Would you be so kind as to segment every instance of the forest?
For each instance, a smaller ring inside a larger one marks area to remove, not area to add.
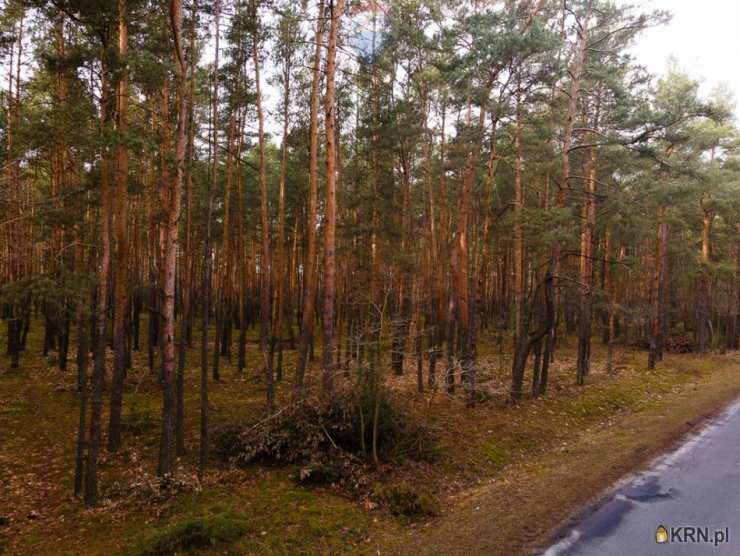
[[[0,312],[6,339],[0,362],[0,554],[262,554],[417,553],[418,523],[448,523],[437,531],[463,530],[471,523],[452,501],[474,488],[531,489],[512,510],[513,490],[491,493],[488,514],[508,525],[495,554],[525,554],[602,486],[654,453],[691,422],[740,392],[740,235],[740,139],[732,91],[719,85],[710,91],[672,60],[662,75],[651,74],[633,55],[637,37],[671,21],[671,14],[609,0],[4,0],[0,1]],[[549,482],[567,490],[561,510],[532,490],[553,458],[574,457],[563,446],[669,409],[654,446],[641,451],[627,441],[615,443],[613,467],[600,469],[595,448],[574,460],[575,470]],[[446,553],[490,553],[462,542]],[[526,534],[523,515],[542,520]],[[565,485],[581,475],[584,491]]]

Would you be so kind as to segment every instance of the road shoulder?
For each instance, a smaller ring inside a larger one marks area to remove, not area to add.
[[[632,412],[612,416],[606,421],[587,428],[556,449],[546,451],[507,469],[503,475],[482,486],[465,492],[441,518],[419,525],[402,538],[389,543],[388,552],[396,554],[529,554],[549,546],[555,534],[587,507],[601,498],[609,487],[626,475],[640,470],[660,454],[666,452],[688,433],[698,428],[740,396],[740,355],[731,355],[701,359],[687,356],[667,358],[661,376],[676,385],[652,402]],[[685,372],[693,374],[686,380]]]

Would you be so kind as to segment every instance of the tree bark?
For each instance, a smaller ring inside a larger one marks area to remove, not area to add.
[[[732,302],[733,306],[733,310],[731,316],[730,349],[736,350],[740,348],[740,223],[737,223],[735,229],[736,234],[735,245],[735,275],[734,279],[735,283],[734,287],[735,289]]]
[[[109,187],[110,160],[108,151],[104,146],[101,158],[101,182],[98,233],[99,248],[97,266],[97,297],[95,313],[95,329],[94,366],[91,385],[91,417],[88,449],[84,481],[84,502],[89,506],[97,503],[97,467],[101,436],[102,393],[105,370],[107,308],[111,240],[110,236],[111,222],[111,203]],[[106,76],[108,65],[103,61],[101,71],[101,104],[100,108],[101,128],[110,125],[111,110],[109,106],[110,98]]]
[[[592,316],[593,280],[593,240],[595,225],[597,157],[595,148],[591,148],[588,176],[584,190],[581,225],[580,284],[579,317],[579,329],[577,359],[577,384],[583,385],[590,369],[591,333]]]
[[[568,102],[563,130],[561,172],[557,202],[558,208],[562,211],[566,206],[566,195],[569,188],[570,174],[570,152],[573,140],[573,132],[575,119],[578,109],[578,99],[581,87],[587,55],[590,19],[592,15],[592,0],[588,0],[584,17],[579,20],[575,56],[569,72],[571,77],[568,95]],[[559,238],[553,242],[551,264],[554,279],[555,305],[556,313],[562,310],[561,293],[559,287],[559,277],[562,267],[561,254],[562,248]],[[553,322],[553,326],[557,327],[557,317]],[[553,340],[550,347],[554,350],[555,345]],[[553,339],[556,331],[554,327],[552,333]]]
[[[174,472],[175,446],[175,415],[176,407],[175,376],[176,364],[175,341],[175,277],[178,249],[178,225],[180,217],[180,198],[183,176],[186,145],[187,95],[185,87],[186,66],[182,40],[182,0],[170,0],[170,25],[174,44],[175,76],[177,88],[177,119],[174,155],[175,173],[174,179],[167,183],[163,183],[162,205],[164,209],[165,223],[161,243],[163,267],[162,272],[162,287],[163,291],[161,348],[162,352],[162,368],[161,379],[163,396],[162,427],[160,442],[158,474],[163,477]],[[168,103],[167,88],[163,93],[163,103]]]
[[[514,324],[514,346],[518,345],[520,337],[524,334],[523,325],[524,297],[524,252],[523,229],[523,217],[524,201],[521,170],[522,159],[521,148],[521,107],[520,100],[517,94],[517,108],[514,132],[514,171],[515,193],[513,208],[513,218],[514,222],[513,239],[514,273],[513,282]]]
[[[711,200],[707,198],[707,195],[703,195],[701,200],[702,218],[702,236],[701,267],[698,292],[696,322],[696,349],[698,353],[703,354],[707,352],[707,344],[709,332],[709,320],[711,317],[711,279],[709,273],[709,269],[711,246],[712,211],[710,205]]]
[[[554,317],[553,285],[554,279],[548,271],[542,284],[545,312],[544,317],[535,332],[529,333],[529,324],[531,319],[532,311],[527,309],[523,319],[523,333],[518,339],[518,343],[515,347],[514,357],[512,363],[512,383],[510,396],[513,401],[517,401],[521,398],[523,391],[524,373],[531,349],[540,342],[552,329]]]
[[[286,281],[287,273],[285,254],[285,190],[288,159],[288,136],[290,117],[290,90],[292,67],[292,54],[288,52],[282,69],[283,85],[283,120],[278,199],[278,220],[276,258],[273,270],[275,289],[275,304],[273,328],[273,342],[277,342],[278,355],[276,372],[278,381],[282,379],[283,365],[282,353],[284,340],[286,335],[283,329],[290,326],[285,314]]]
[[[85,454],[87,449],[86,426],[87,398],[87,383],[88,379],[87,372],[89,349],[89,316],[84,303],[81,299],[78,304],[77,315],[77,356],[76,360],[78,371],[77,385],[79,410],[75,467],[74,494],[77,498],[82,494],[83,490]]]
[[[210,142],[211,159],[210,178],[208,182],[206,232],[203,271],[202,304],[201,357],[200,388],[200,435],[199,458],[199,471],[201,475],[209,459],[209,413],[208,390],[208,337],[210,321],[210,311],[212,268],[212,227],[214,196],[217,184],[218,158],[218,118],[219,82],[220,24],[220,0],[215,0],[214,6],[215,44],[213,83],[213,89],[211,101],[211,126],[212,136]]]
[[[667,206],[661,202],[656,209],[656,223],[655,269],[652,281],[651,300],[651,333],[648,360],[648,368],[652,370],[663,357],[665,321],[665,312],[664,308],[666,299],[667,271],[667,247],[669,228],[666,219]],[[665,171],[660,179],[665,188],[669,177]],[[670,158],[673,152],[673,148],[669,147],[666,154],[666,158]]]
[[[336,282],[335,253],[336,245],[336,219],[337,215],[336,198],[336,137],[335,72],[337,39],[345,4],[344,0],[330,0],[329,9],[331,22],[328,39],[326,73],[325,118],[326,148],[326,183],[324,237],[324,267],[323,332],[322,391],[326,396],[333,391],[335,366],[334,361],[335,338],[334,338]]]
[[[190,50],[189,85],[187,103],[188,112],[187,141],[185,159],[185,205],[186,217],[184,234],[185,240],[183,259],[182,282],[182,291],[183,301],[180,331],[176,390],[177,403],[176,412],[176,455],[185,455],[184,424],[184,406],[185,370],[189,332],[192,314],[193,261],[192,252],[192,201],[193,157],[195,128],[194,121],[195,70],[196,66],[196,53],[195,49],[197,2],[192,3],[189,49]]]
[[[320,72],[322,39],[324,32],[324,0],[319,0],[319,14],[314,41],[314,49],[312,74],[312,84],[310,101],[309,156],[309,181],[308,204],[306,227],[306,250],[303,279],[303,299],[301,311],[301,334],[299,343],[294,388],[295,397],[300,396],[303,391],[306,363],[309,350],[312,344],[316,295],[316,226],[318,175],[318,118],[320,94],[319,89],[321,76]]]
[[[125,142],[128,125],[128,92],[127,59],[128,45],[127,4],[126,0],[118,0],[118,62],[123,68],[116,84],[116,124],[118,139],[115,149],[115,173],[116,179],[114,209],[114,229],[116,252],[113,286],[114,308],[113,335],[114,350],[108,435],[108,450],[114,453],[119,450],[121,443],[121,417],[123,390],[126,371],[126,340],[125,319],[128,302],[128,228],[127,224],[128,212],[128,152]]]
[[[255,102],[257,110],[258,126],[259,171],[260,189],[260,210],[261,236],[259,270],[260,270],[260,347],[262,356],[265,379],[267,405],[271,408],[274,404],[274,392],[272,363],[269,351],[268,341],[271,328],[270,324],[271,316],[270,306],[271,302],[271,290],[270,233],[268,214],[268,198],[267,175],[265,157],[264,120],[262,104],[260,76],[260,65],[258,47],[257,23],[255,20],[255,29],[252,42],[252,53],[255,72]],[[252,1],[253,16],[257,19],[256,4]]]

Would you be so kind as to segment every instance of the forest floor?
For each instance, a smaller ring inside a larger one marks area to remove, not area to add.
[[[103,451],[100,472],[101,505],[89,510],[72,496],[77,409],[74,369],[60,374],[52,358],[41,357],[41,324],[36,322],[18,371],[10,371],[7,359],[0,355],[0,552],[14,555],[91,554],[166,554],[174,535],[188,535],[200,527],[221,544],[196,554],[525,554],[543,545],[555,528],[622,475],[641,466],[740,394],[740,354],[667,357],[656,372],[645,371],[646,354],[628,349],[617,350],[613,375],[605,374],[602,348],[594,338],[593,370],[584,389],[574,386],[574,348],[567,340],[560,349],[547,396],[513,405],[507,402],[509,363],[495,339],[480,342],[481,377],[488,385],[491,399],[471,409],[441,393],[416,394],[412,369],[388,382],[435,438],[436,460],[387,466],[373,479],[434,494],[442,515],[413,521],[393,516],[385,506],[354,499],[331,487],[304,487],[296,481],[296,467],[252,466],[242,469],[215,462],[199,481],[197,476],[198,384],[197,350],[191,350],[187,372],[186,419],[188,455],[181,459],[177,484],[168,495],[161,495],[155,477],[161,395],[156,378],[146,367],[146,351],[136,353],[124,400],[124,449],[112,456]],[[259,354],[253,341],[248,349],[248,372],[239,375],[224,358],[221,381],[210,385],[211,422],[216,426],[264,415],[263,385],[257,369]],[[278,387],[278,400],[285,402],[290,389],[287,383]],[[290,379],[294,353],[286,352],[285,366]]]

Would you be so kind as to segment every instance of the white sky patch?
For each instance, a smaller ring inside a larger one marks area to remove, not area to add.
[[[740,66],[738,59],[737,37],[738,33],[737,25],[740,20],[740,1],[730,0],[617,0],[620,5],[636,4],[647,10],[660,9],[670,11],[674,16],[668,24],[646,30],[638,39],[632,50],[638,62],[646,66],[649,71],[657,76],[666,74],[669,58],[674,56],[679,68],[691,76],[702,81],[701,93],[707,95],[719,85],[724,84],[733,94],[736,101],[740,99]],[[740,107],[736,107],[736,116],[740,114]]]

